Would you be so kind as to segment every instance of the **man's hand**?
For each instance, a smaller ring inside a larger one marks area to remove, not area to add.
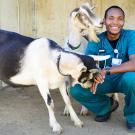
[[[104,81],[105,76],[106,74],[106,70],[105,69],[101,70],[102,71],[98,74],[97,74],[91,87],[91,91],[94,95],[96,93],[96,89],[98,84],[101,83],[105,82]]]

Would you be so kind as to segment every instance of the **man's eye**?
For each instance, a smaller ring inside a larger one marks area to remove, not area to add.
[[[109,20],[113,20],[114,18],[113,17],[109,17]]]
[[[117,19],[120,21],[124,21],[124,19],[122,18]]]

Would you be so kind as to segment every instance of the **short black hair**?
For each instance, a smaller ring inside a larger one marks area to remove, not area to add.
[[[123,14],[123,15],[125,19],[125,12],[124,11],[121,7],[114,5],[112,6],[111,6],[105,10],[104,18],[108,17],[107,16],[108,11],[113,8],[115,8],[121,10]]]

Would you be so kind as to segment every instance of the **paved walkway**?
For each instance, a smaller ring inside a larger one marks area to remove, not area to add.
[[[7,88],[3,90],[0,90],[0,135],[51,135],[54,133],[52,133],[48,123],[48,114],[47,109],[41,96],[37,88],[35,87],[30,87],[32,88],[19,89]],[[100,123],[93,121],[94,117],[92,113],[91,112],[89,116],[79,116],[79,117],[84,123],[84,127],[80,129],[74,126],[70,119],[70,117],[66,117],[62,115],[62,114],[64,107],[64,103],[59,92],[60,91],[51,91],[52,96],[54,100],[55,106],[55,111],[56,117],[58,121],[63,127],[64,130],[63,135],[127,135],[129,134],[126,129],[123,115],[122,111],[123,107],[123,98],[122,98],[120,106],[118,110],[113,113],[111,119],[107,122]],[[73,105],[77,113],[79,113],[80,109],[80,105],[78,104],[72,99]]]

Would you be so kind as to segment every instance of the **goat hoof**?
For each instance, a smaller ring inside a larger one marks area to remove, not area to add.
[[[82,128],[84,125],[85,124],[81,121],[77,122],[76,122],[73,124],[77,127]]]
[[[67,107],[65,107],[63,114],[65,116],[70,116],[70,115],[69,111]]]
[[[88,109],[83,106],[82,107],[80,113],[80,115],[85,116],[89,115],[89,113]]]
[[[52,131],[55,133],[61,134],[63,131],[62,127],[58,124],[55,124],[53,127]]]

